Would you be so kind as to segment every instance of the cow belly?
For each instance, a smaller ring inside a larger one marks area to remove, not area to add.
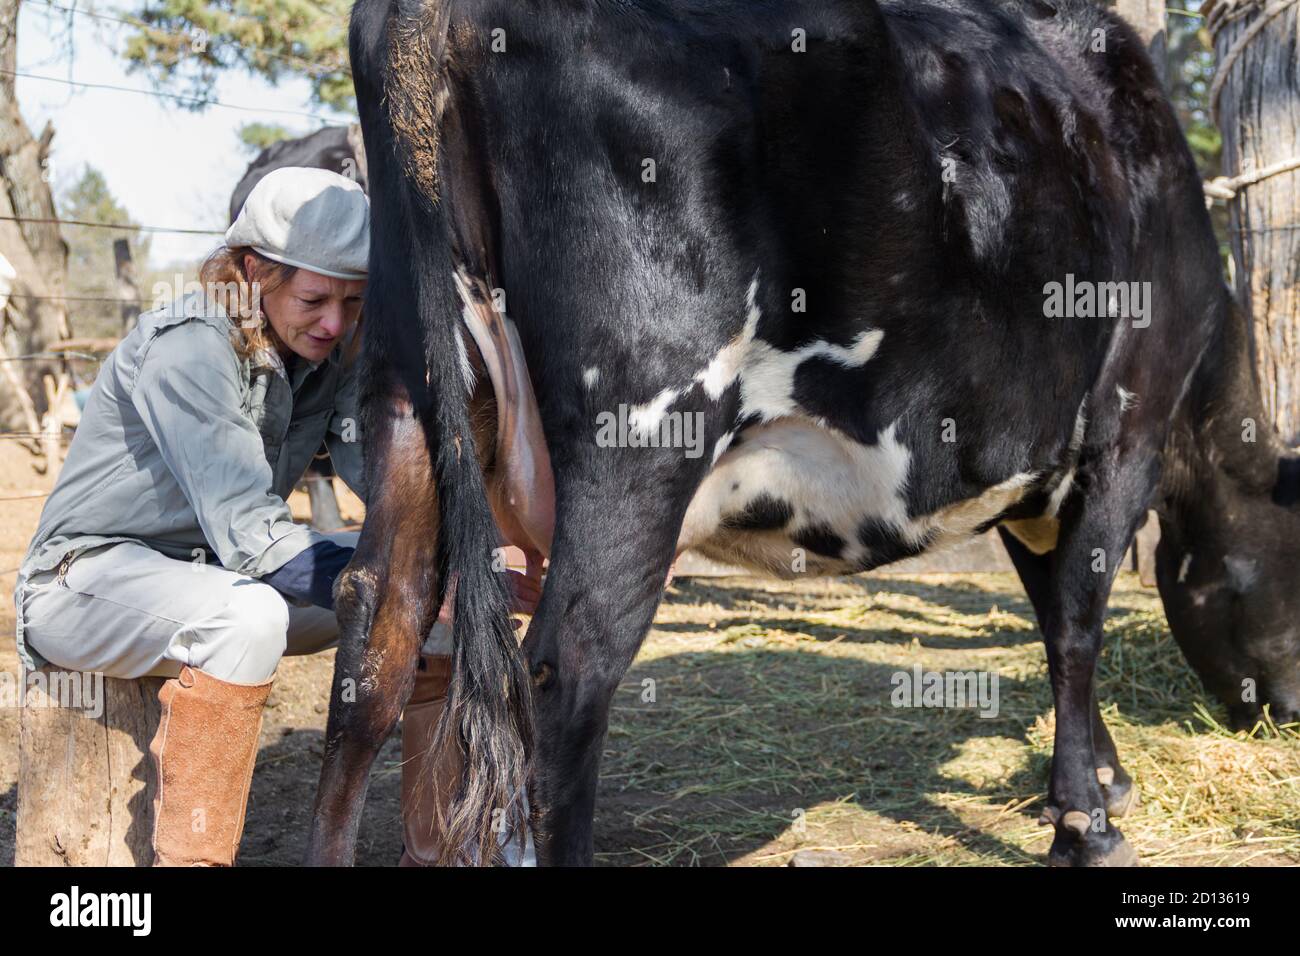
[[[877,443],[867,446],[805,418],[786,418],[749,428],[718,460],[688,507],[677,550],[694,550],[712,559],[786,577],[803,574],[834,575],[865,570],[962,541],[1022,499],[1038,478],[1033,473],[1018,474],[971,499],[958,501],[930,515],[909,516],[905,498],[911,454],[898,440],[893,424],[881,432]]]

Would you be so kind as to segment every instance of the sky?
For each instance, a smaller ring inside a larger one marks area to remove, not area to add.
[[[249,111],[215,108],[195,113],[174,101],[152,96],[82,88],[20,77],[15,85],[20,108],[34,136],[50,121],[56,130],[51,149],[52,185],[57,195],[77,180],[88,163],[101,171],[117,200],[138,224],[172,227],[225,229],[229,196],[254,155],[238,141],[238,128],[249,121],[279,124],[301,135],[325,125],[325,120],[270,112],[274,110],[302,111],[346,123],[350,118],[310,104],[308,82],[296,79],[274,86],[239,71],[221,75],[212,96],[223,103],[253,108]],[[148,90],[151,82],[143,73],[129,74],[120,52],[131,31],[129,27],[51,9],[39,0],[29,0],[20,8],[17,72]],[[154,233],[149,264],[155,268],[197,260],[220,242],[220,236],[194,236]],[[142,4],[102,0],[92,8],[100,14],[135,15]],[[178,85],[173,92],[188,92],[186,85]]]

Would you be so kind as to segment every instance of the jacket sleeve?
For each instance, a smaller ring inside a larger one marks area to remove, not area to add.
[[[191,321],[160,332],[142,351],[131,400],[162,458],[194,510],[204,536],[226,569],[257,578],[269,573],[325,537],[294,523],[286,502],[271,491],[273,479],[261,436],[251,421],[242,414],[238,370],[230,344],[220,331],[202,321]]]
[[[308,604],[334,611],[333,585],[336,579],[352,558],[355,549],[325,541],[316,543],[262,578],[263,582],[272,586],[291,602],[299,606]]]
[[[325,440],[335,470],[345,483],[364,503],[366,499],[365,478],[359,412],[359,371],[360,361],[356,361],[343,372],[343,379],[336,394],[334,412],[330,420]]]

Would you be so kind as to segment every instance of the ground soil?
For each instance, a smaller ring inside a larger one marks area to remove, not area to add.
[[[653,630],[615,697],[601,780],[595,835],[597,863],[613,865],[1040,865],[1051,834],[1034,823],[1042,807],[1051,747],[1052,710],[1042,649],[1029,605],[1012,574],[857,576],[792,584],[749,578],[678,578],[670,589]],[[1125,573],[1116,588],[1100,675],[1103,705],[1124,761],[1141,787],[1143,803],[1121,826],[1147,864],[1300,865],[1300,745],[1292,734],[1250,739],[1225,732],[1171,640],[1156,595]],[[242,865],[294,865],[302,856],[320,761],[334,655],[284,660],[267,711],[240,860]],[[0,442],[0,634],[13,634],[12,575],[36,526],[42,498],[12,499],[47,487],[22,449]],[[973,670],[999,676],[997,715],[983,717],[972,709],[898,707],[891,698],[900,678],[916,665],[931,671]],[[358,865],[393,866],[401,850],[398,821],[399,741],[395,732],[376,764],[358,846]],[[0,707],[0,865],[13,861],[19,713]],[[0,639],[0,671],[18,672],[13,642]],[[344,516],[360,518],[360,502],[344,497]],[[305,516],[306,502],[295,495],[294,510]]]

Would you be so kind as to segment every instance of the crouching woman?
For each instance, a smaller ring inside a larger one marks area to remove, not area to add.
[[[240,842],[263,710],[281,656],[313,653],[336,644],[339,631],[332,611],[334,579],[351,558],[355,535],[321,535],[293,522],[286,499],[324,441],[340,477],[363,499],[355,358],[368,258],[368,199],[354,182],[325,170],[290,168],[272,171],[255,187],[219,249],[202,269],[203,291],[144,316],[103,365],[19,575],[16,590],[18,651],[28,669],[44,664],[120,678],[168,676],[160,693],[162,720],[150,747],[157,776],[153,839],[156,865],[232,865]],[[446,695],[449,658],[425,655],[403,723],[404,751],[409,758],[426,749]],[[409,778],[403,784],[406,863],[429,863],[431,808],[417,806],[447,788],[415,785]],[[518,608],[530,611],[537,590],[514,575]],[[455,760],[438,760],[445,774],[459,774]],[[403,775],[413,774],[422,761],[407,759]]]

